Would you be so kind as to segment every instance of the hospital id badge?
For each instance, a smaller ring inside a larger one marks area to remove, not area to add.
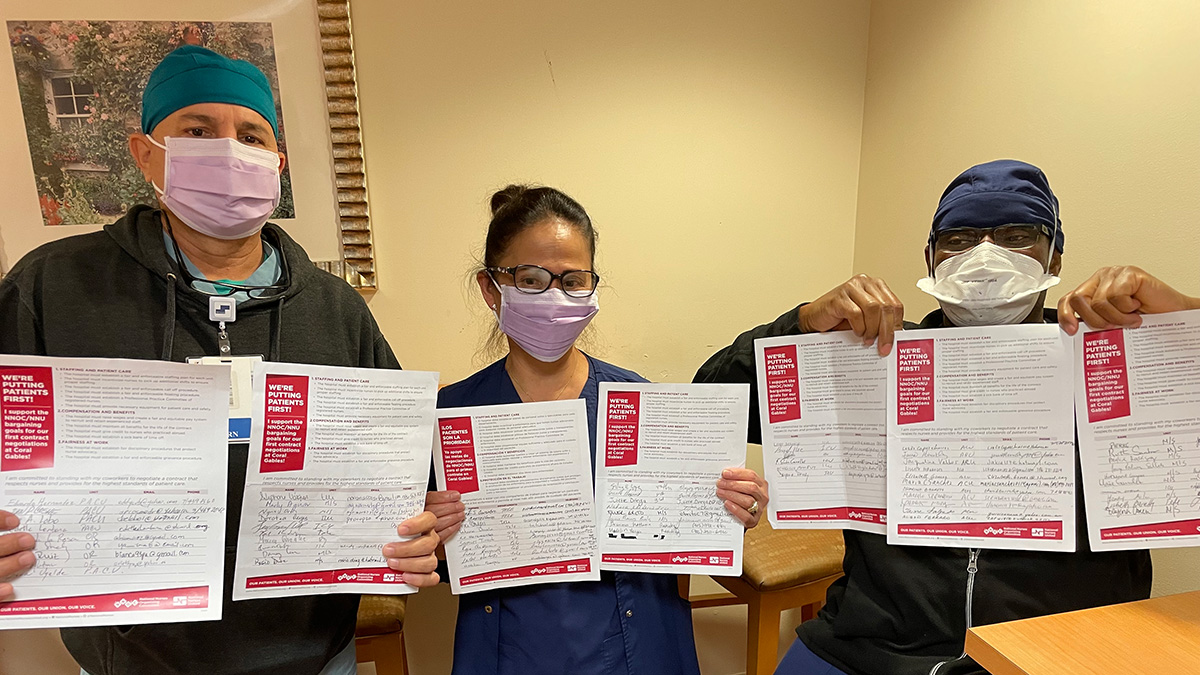
[[[230,443],[238,443],[249,442],[251,427],[252,402],[251,397],[252,376],[255,366],[263,361],[263,356],[233,356],[229,357],[209,356],[188,358],[186,363],[208,365],[229,365],[231,370],[230,387],[228,439]]]

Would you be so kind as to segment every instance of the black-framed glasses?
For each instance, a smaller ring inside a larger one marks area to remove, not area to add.
[[[1052,237],[1053,233],[1049,227],[1041,224],[1012,224],[991,228],[975,228],[967,227],[950,229],[936,233],[933,243],[935,250],[949,252],[963,252],[980,244],[985,238],[989,238],[997,245],[1010,250],[1022,250],[1031,248],[1039,242],[1041,236]]]
[[[573,297],[588,297],[594,293],[600,280],[600,275],[590,270],[567,270],[557,275],[538,265],[518,265],[513,267],[486,267],[489,276],[495,273],[503,273],[513,276],[513,286],[520,292],[530,294],[539,294],[547,291],[556,279],[560,281],[561,288],[566,295]]]
[[[167,230],[175,255],[178,270],[183,278],[185,285],[206,295],[215,295],[219,296],[230,295],[237,292],[244,292],[256,299],[266,299],[275,298],[287,291],[290,283],[290,272],[286,257],[281,248],[277,247],[277,254],[280,259],[280,278],[276,283],[268,285],[255,285],[228,281],[212,280],[205,278],[198,278],[191,274],[173,234],[169,222],[167,222]],[[208,284],[219,289],[228,289],[224,292],[211,292],[195,287],[196,283]]]

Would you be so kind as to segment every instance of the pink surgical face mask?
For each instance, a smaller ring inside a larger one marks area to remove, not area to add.
[[[166,137],[164,146],[147,135],[150,142],[166,151],[164,187],[154,186],[165,207],[192,229],[217,239],[232,240],[246,238],[260,231],[279,203],[281,194],[278,154],[269,150],[251,147],[230,138]]]
[[[560,289],[552,288],[537,294],[522,293],[512,286],[498,286],[501,296],[501,304],[498,318],[500,330],[513,340],[525,351],[538,360],[549,363],[556,361],[570,350],[579,336],[599,310],[598,299],[595,293],[587,297],[579,298],[569,296]]]

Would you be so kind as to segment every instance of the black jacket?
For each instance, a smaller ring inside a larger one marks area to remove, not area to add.
[[[141,205],[102,231],[51,242],[26,255],[0,283],[0,353],[84,357],[114,357],[182,361],[191,356],[217,355],[217,327],[208,320],[208,297],[184,285],[166,253],[158,211]],[[248,445],[230,445],[223,618],[219,621],[62,630],[63,641],[76,660],[92,675],[171,675],[187,673],[210,675],[314,675],[353,639],[358,595],[333,595],[230,602],[235,549],[245,478]],[[285,292],[276,299],[252,299],[241,304],[228,331],[234,354],[261,354],[274,361],[357,367],[400,367],[361,297],[343,281],[315,267],[300,246],[280,228],[269,223],[262,233],[283,253],[291,279]]]
[[[797,627],[798,636],[816,655],[852,675],[982,675],[986,672],[970,658],[962,658],[967,623],[969,550],[937,547],[889,546],[885,536],[845,530],[844,576],[829,588],[825,605],[816,618]],[[1077,553],[984,550],[978,553],[972,598],[971,623],[976,626],[1147,598],[1151,587],[1151,561],[1148,551],[1094,553],[1090,551],[1077,461]],[[745,382],[757,389],[753,345],[754,339],[799,334],[798,307],[774,321],[741,334],[734,343],[711,357],[696,374],[695,382]],[[757,391],[751,391],[749,442],[761,443]],[[906,330],[943,327],[941,310],[929,314],[920,325],[906,324]],[[1046,321],[1057,321],[1054,311],[1046,309]]]

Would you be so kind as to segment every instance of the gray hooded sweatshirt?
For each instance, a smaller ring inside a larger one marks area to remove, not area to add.
[[[208,296],[186,286],[165,250],[159,210],[137,205],[118,221],[95,233],[70,237],[44,245],[24,257],[0,283],[0,354],[183,360],[189,357],[218,354],[217,326],[208,320]],[[359,596],[333,595],[230,602],[235,548],[244,487],[248,445],[230,445],[224,595],[221,621],[66,629],[61,634],[70,653],[91,675],[244,675],[315,675],[353,639]],[[268,224],[262,234],[284,255],[289,274],[286,292],[274,298],[250,299],[238,305],[237,320],[227,328],[234,355],[262,355],[272,361],[354,367],[399,368],[399,364],[360,295],[341,280],[315,267],[300,246],[275,224]]]

